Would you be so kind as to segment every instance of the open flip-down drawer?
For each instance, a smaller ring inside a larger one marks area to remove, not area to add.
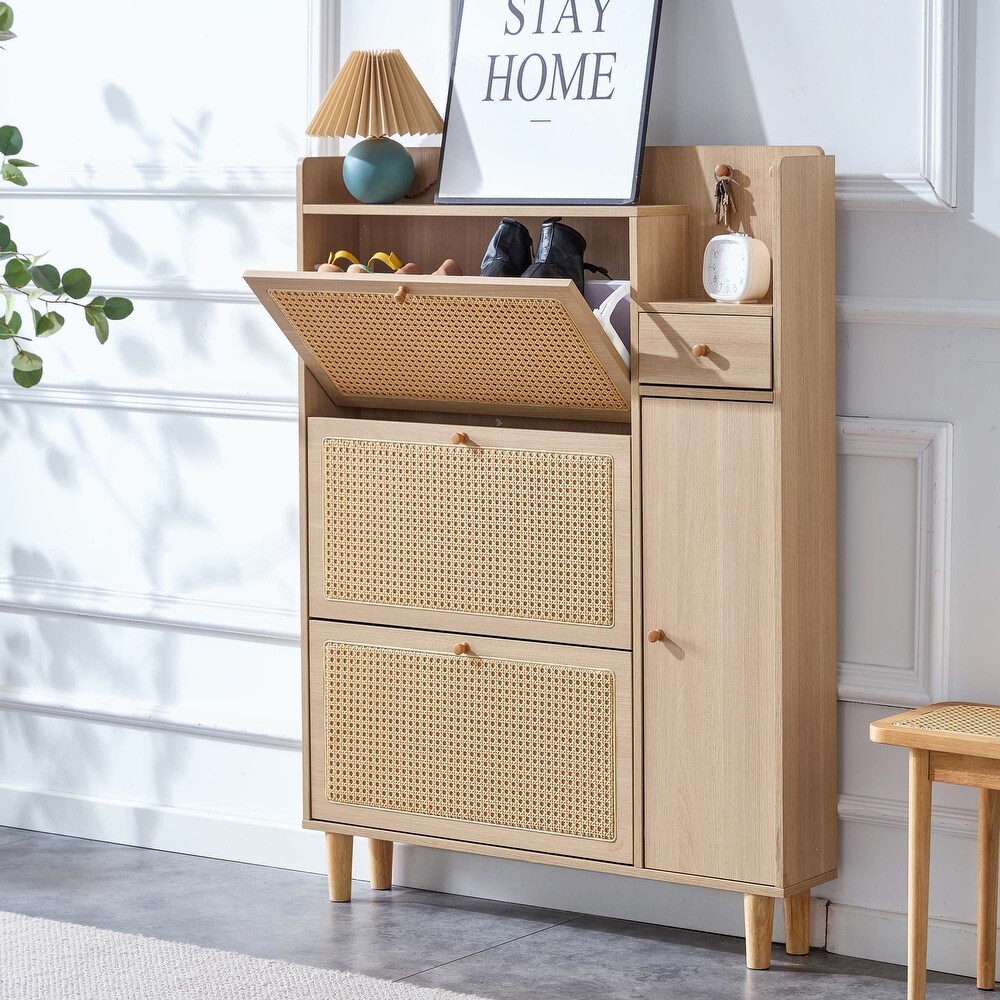
[[[416,276],[246,272],[245,279],[335,403],[342,406],[528,415],[627,421],[630,407],[629,370],[576,286],[568,280]]]

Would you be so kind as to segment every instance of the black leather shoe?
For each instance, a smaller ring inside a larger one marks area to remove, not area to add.
[[[493,237],[481,264],[481,277],[521,277],[532,261],[532,240],[529,232],[522,224],[511,218],[504,218]]]
[[[573,280],[584,295],[584,270],[609,275],[605,269],[583,263],[587,244],[585,238],[576,230],[561,222],[560,216],[546,220],[541,226],[538,248],[534,263],[522,275],[526,278],[569,278]]]

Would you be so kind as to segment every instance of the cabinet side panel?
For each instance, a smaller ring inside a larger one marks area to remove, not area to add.
[[[775,258],[775,394],[778,419],[781,570],[781,699],[783,820],[780,846],[783,884],[793,884],[837,867],[836,529],[835,252],[834,163],[833,157],[796,157],[782,160],[778,169],[780,220]]]

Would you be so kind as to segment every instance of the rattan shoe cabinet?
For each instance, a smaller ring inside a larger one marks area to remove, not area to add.
[[[305,826],[327,834],[331,900],[349,900],[353,836],[370,838],[373,886],[390,888],[393,841],[716,888],[744,894],[750,968],[768,968],[775,898],[784,899],[789,952],[808,951],[809,889],[836,876],[834,273],[833,160],[814,147],[648,148],[638,206],[435,206],[426,195],[391,206],[356,205],[343,188],[339,158],[307,158],[299,165],[299,270],[246,275],[250,285],[300,354]],[[501,215],[533,223],[560,214],[587,236],[589,257],[632,284],[631,365],[626,364],[570,281],[315,273],[332,249],[391,250],[430,269],[450,256],[472,275]],[[721,161],[734,169],[737,226],[766,241],[774,261],[773,289],[765,303],[725,306],[706,301],[701,284],[701,254],[714,234],[713,171]],[[416,149],[418,191],[436,175],[437,152]]]

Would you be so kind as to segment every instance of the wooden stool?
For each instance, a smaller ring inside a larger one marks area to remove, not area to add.
[[[977,924],[977,986],[984,991],[995,989],[998,879],[998,846],[1000,842],[1000,706],[945,702],[906,712],[872,723],[870,733],[873,742],[910,748],[909,786],[908,963],[908,1000],[924,1000],[926,993],[929,863],[932,781],[979,787],[978,919]]]

